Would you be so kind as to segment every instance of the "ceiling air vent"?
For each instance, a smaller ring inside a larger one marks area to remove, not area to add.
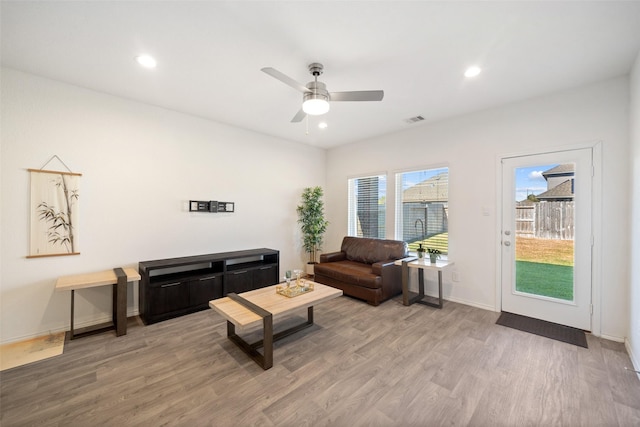
[[[419,115],[417,116],[406,119],[405,120],[408,124],[414,123],[425,120],[422,116]]]

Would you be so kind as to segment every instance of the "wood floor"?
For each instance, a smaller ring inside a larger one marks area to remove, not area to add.
[[[622,344],[588,336],[588,350],[493,324],[499,314],[445,301],[442,311],[420,305],[405,307],[398,298],[374,307],[345,296],[315,307],[315,325],[275,344],[273,369],[263,371],[227,339],[223,317],[210,310],[144,327],[132,318],[127,335],[117,338],[111,332],[68,342],[62,356],[1,372],[1,425],[120,426],[409,426],[470,425],[475,426],[616,426],[640,426],[640,380],[623,367],[632,367]],[[304,309],[297,318],[288,319],[284,327],[306,318]]]

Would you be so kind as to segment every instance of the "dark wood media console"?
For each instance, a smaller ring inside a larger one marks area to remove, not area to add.
[[[139,262],[139,272],[141,277],[139,291],[139,312],[144,323],[149,324],[201,310],[209,308],[209,301],[225,296],[229,293],[240,293],[276,284],[279,280],[279,251],[271,249],[257,249],[147,261]]]

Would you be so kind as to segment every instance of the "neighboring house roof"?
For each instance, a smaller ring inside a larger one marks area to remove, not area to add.
[[[573,191],[573,186],[572,179],[568,179],[560,184],[536,196],[540,200],[547,200],[545,201],[562,199],[566,200],[569,199],[573,200],[574,196]]]
[[[560,176],[565,175],[570,176],[574,175],[575,169],[573,164],[563,164],[557,166],[542,173],[542,175],[546,180],[550,176]]]
[[[403,193],[403,203],[418,202],[423,202],[444,201],[448,200],[448,172],[443,172],[417,184],[407,189]]]
[[[518,206],[531,206],[536,205],[534,204],[538,202],[531,201],[528,198],[521,201],[517,201],[516,204]]]

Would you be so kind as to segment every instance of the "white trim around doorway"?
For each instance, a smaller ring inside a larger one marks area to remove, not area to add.
[[[506,158],[558,152],[572,150],[589,148],[593,150],[592,212],[592,233],[593,237],[591,275],[592,273],[592,293],[591,297],[592,305],[591,333],[595,336],[601,337],[602,283],[602,223],[603,219],[602,212],[602,141],[598,140],[559,146],[548,147],[535,150],[498,154],[495,161],[496,181],[496,212],[501,212],[502,202],[502,182],[501,175],[502,160]],[[502,305],[502,283],[501,274],[502,250],[501,239],[496,239],[495,256],[496,287],[495,292],[495,311],[500,313]],[[502,215],[498,214],[496,218],[495,229],[497,233],[501,233],[502,223]]]

